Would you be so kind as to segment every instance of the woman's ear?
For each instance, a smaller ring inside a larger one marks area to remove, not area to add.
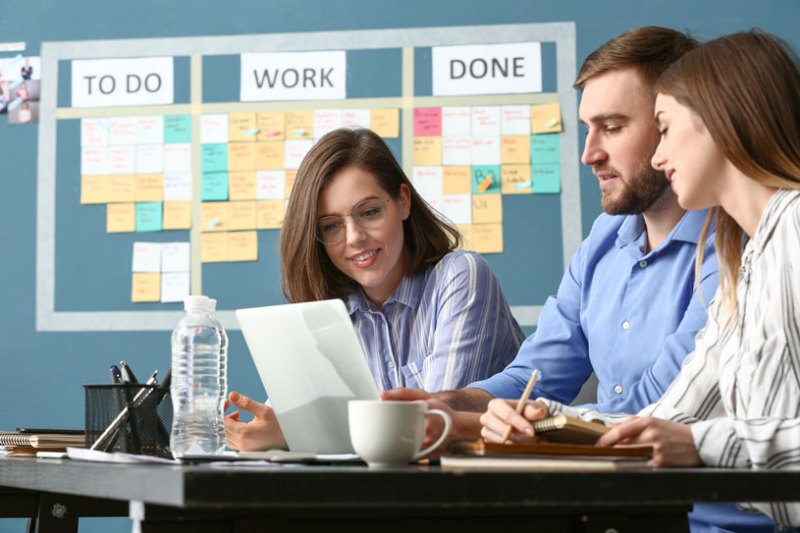
[[[397,198],[396,200],[401,209],[402,220],[406,220],[410,214],[410,209],[411,197],[410,190],[408,184],[402,183],[398,192]]]

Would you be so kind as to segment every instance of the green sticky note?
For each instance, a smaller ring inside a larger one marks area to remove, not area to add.
[[[164,143],[191,143],[191,115],[168,115],[164,117]]]
[[[162,202],[141,202],[136,204],[136,232],[143,232],[162,231]]]
[[[560,134],[540,134],[531,136],[531,162],[535,164],[560,164]]]
[[[471,185],[473,194],[496,194],[501,192],[501,165],[473,165],[471,168]]]
[[[223,201],[228,199],[228,172],[216,172],[208,173],[204,172],[202,175],[201,200],[206,201]]]
[[[202,144],[202,165],[201,167],[203,172],[213,172],[228,171],[228,143],[222,143],[220,144]]]
[[[544,163],[532,163],[531,168],[532,193],[561,193],[561,185],[560,164]]]

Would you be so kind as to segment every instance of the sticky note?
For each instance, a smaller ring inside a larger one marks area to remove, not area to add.
[[[543,164],[533,163],[531,169],[532,193],[561,193],[561,187],[560,164]]]
[[[163,197],[164,201],[188,201],[192,199],[192,177],[190,172],[168,172],[164,174],[164,188]]]
[[[433,166],[442,164],[442,137],[416,137],[413,142],[413,164],[416,166]]]
[[[191,229],[192,215],[191,201],[165,201],[163,204],[163,230],[186,230]]]
[[[227,262],[229,257],[228,252],[228,238],[226,233],[203,233],[201,236],[201,263],[223,262]]]
[[[110,180],[109,176],[93,175],[81,175],[80,204],[100,204],[109,202],[110,192]]]
[[[156,302],[160,301],[160,283],[161,273],[144,273],[134,272],[132,275],[132,289],[131,296],[132,302]]]
[[[192,172],[192,149],[191,144],[185,143],[176,143],[174,144],[168,144],[164,145],[164,155],[163,160],[164,172]]]
[[[289,198],[291,194],[292,189],[296,179],[297,171],[295,170],[285,170],[285,198]]]
[[[144,144],[135,146],[135,163],[136,173],[156,173],[163,172],[163,159],[164,151],[163,144]]]
[[[162,145],[164,142],[164,117],[159,115],[145,116],[136,117],[135,122],[135,145],[150,144],[155,144]]]
[[[501,192],[501,165],[473,165],[471,168],[472,194],[492,194]]]
[[[461,235],[461,246],[458,248],[461,250],[472,250],[471,239],[471,234],[472,224],[457,224],[456,226],[458,230]]]
[[[229,261],[256,261],[258,258],[257,233],[254,231],[244,231],[242,232],[232,232],[228,233],[228,247]]]
[[[162,303],[175,302],[182,302],[190,293],[190,272],[165,272],[161,274],[161,295],[160,300]]]
[[[313,138],[314,116],[310,109],[305,111],[292,111],[286,112],[286,139],[303,140],[309,140]]]
[[[252,230],[256,229],[256,208],[255,201],[237,201],[229,203],[228,220],[228,230]]]
[[[107,118],[85,118],[81,120],[81,147],[96,147],[107,146],[109,141],[109,124]]]
[[[81,150],[81,175],[101,175],[108,174],[110,169],[110,152],[108,147],[83,147]]]
[[[443,168],[440,166],[432,167],[414,167],[412,173],[412,178],[413,184],[418,193],[426,200],[432,200],[440,197],[443,193]]]
[[[282,225],[285,212],[285,204],[284,200],[265,200],[256,202],[256,229],[279,229]]]
[[[169,144],[176,143],[191,143],[192,123],[190,115],[168,115],[164,117],[164,142]]]
[[[285,140],[284,161],[284,167],[288,169],[297,169],[308,151],[310,150],[314,142],[310,140]]]
[[[229,142],[229,123],[227,114],[212,114],[210,115],[202,115],[200,121],[200,142],[203,144],[224,144]]]
[[[201,202],[200,216],[201,232],[217,232],[226,231],[228,226],[228,214],[229,206],[228,202]]]
[[[442,137],[467,137],[471,136],[472,111],[471,107],[465,106],[460,106],[456,107],[441,107],[442,119]]]
[[[229,121],[228,142],[255,142],[255,138],[254,134],[258,131],[256,117],[256,113],[230,113],[228,116]],[[251,133],[246,133],[251,130]]]
[[[532,192],[531,185],[531,168],[529,164],[516,164],[512,165],[502,165],[501,174],[501,190],[503,194],[529,194]]]
[[[442,191],[444,195],[448,195],[471,194],[471,183],[470,178],[472,169],[468,166],[445,166],[443,169],[443,187]]]
[[[256,169],[255,159],[256,147],[255,143],[232,142],[228,146],[228,169],[231,171],[247,171]]]
[[[143,242],[134,242],[132,254],[132,272],[160,272],[161,268],[161,243]]]
[[[285,137],[285,124],[286,120],[285,113],[281,111],[275,111],[273,112],[260,112],[256,114],[256,126],[258,129],[256,136],[256,141],[283,141]]]
[[[119,204],[107,204],[107,213],[106,230],[108,233],[129,232],[134,232],[136,229],[136,216],[135,205],[132,203],[121,203]]]
[[[501,194],[486,194],[482,195],[477,195],[472,197],[472,223],[476,224],[495,223],[502,223],[503,219],[502,200]]]
[[[530,137],[531,141],[531,162],[534,164],[560,164],[560,136],[557,134],[544,134],[542,135],[533,135]]]
[[[470,224],[472,221],[472,203],[470,194],[456,194],[454,195],[443,195],[440,211],[448,220],[455,224]]]
[[[256,171],[247,171],[245,172],[229,172],[229,200],[254,200],[256,197]]]
[[[135,180],[136,176],[133,174],[125,175],[112,175],[108,177],[109,188],[107,199],[109,203],[118,203],[131,202],[135,201]]]
[[[281,170],[265,170],[256,172],[255,198],[259,200],[282,200],[285,196],[286,187],[285,182],[285,172]]]
[[[559,102],[554,102],[549,104],[535,105],[531,106],[531,133],[537,134],[544,133],[553,133],[563,131],[561,116],[561,110]]]
[[[143,202],[141,203],[136,203],[136,232],[150,232],[162,230],[162,202]]]
[[[134,174],[136,171],[136,167],[135,146],[113,146],[109,147],[109,174]]]
[[[472,141],[472,137],[442,137],[442,164],[450,166],[455,165],[468,165],[471,163]]]
[[[270,142],[259,142],[255,143],[254,163],[254,170],[282,169],[284,166],[285,146],[284,142]]]
[[[201,148],[201,168],[203,172],[211,172],[228,171],[228,144],[203,144]]]
[[[109,134],[109,145],[113,146],[126,145],[132,146],[136,144],[136,117],[111,117],[109,120],[110,127]]]
[[[395,138],[399,137],[399,109],[373,109],[370,114],[370,121],[369,128],[383,138]]]
[[[472,128],[471,135],[475,137],[500,136],[500,106],[476,106],[472,108]]]
[[[482,254],[495,253],[502,253],[504,249],[503,246],[503,224],[499,223],[493,224],[473,224],[470,233],[470,242],[472,250]]]
[[[527,105],[510,105],[501,107],[501,135],[529,135],[531,132],[530,120],[531,114],[531,106]]]
[[[414,137],[441,137],[441,108],[415,108],[413,117],[414,125]]]
[[[190,270],[190,243],[186,242],[166,242],[161,244],[161,272],[185,272]]]
[[[342,109],[342,127],[354,129],[359,128],[370,128],[370,111],[367,109]]]
[[[137,174],[135,177],[135,194],[134,198],[136,202],[159,202],[163,201],[163,194],[164,190],[163,179],[163,174]]]
[[[326,134],[342,126],[342,113],[340,109],[318,109],[320,110],[314,110],[313,122],[313,135],[315,139],[319,139]]]
[[[228,199],[228,172],[204,172],[202,175],[201,200],[206,201],[220,201]]]
[[[471,159],[471,165],[498,165],[501,163],[500,136],[484,136],[480,137],[472,136]]]
[[[531,146],[530,135],[526,135],[504,136],[501,137],[501,164],[526,164],[530,163],[531,157]]]

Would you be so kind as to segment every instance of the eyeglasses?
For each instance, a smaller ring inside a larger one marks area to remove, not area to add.
[[[374,229],[380,226],[385,219],[386,205],[392,198],[390,197],[385,200],[370,199],[356,205],[350,215],[343,216],[325,216],[320,218],[317,233],[317,239],[322,243],[326,245],[338,244],[344,240],[346,232],[345,219],[347,216],[351,216],[354,222],[363,228],[368,229]]]

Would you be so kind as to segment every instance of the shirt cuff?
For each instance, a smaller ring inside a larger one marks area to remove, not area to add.
[[[722,468],[747,468],[751,466],[747,454],[741,453],[741,445],[736,435],[735,422],[731,417],[722,417],[708,420],[700,420],[690,425],[693,439],[699,455],[702,461],[706,466]]]

